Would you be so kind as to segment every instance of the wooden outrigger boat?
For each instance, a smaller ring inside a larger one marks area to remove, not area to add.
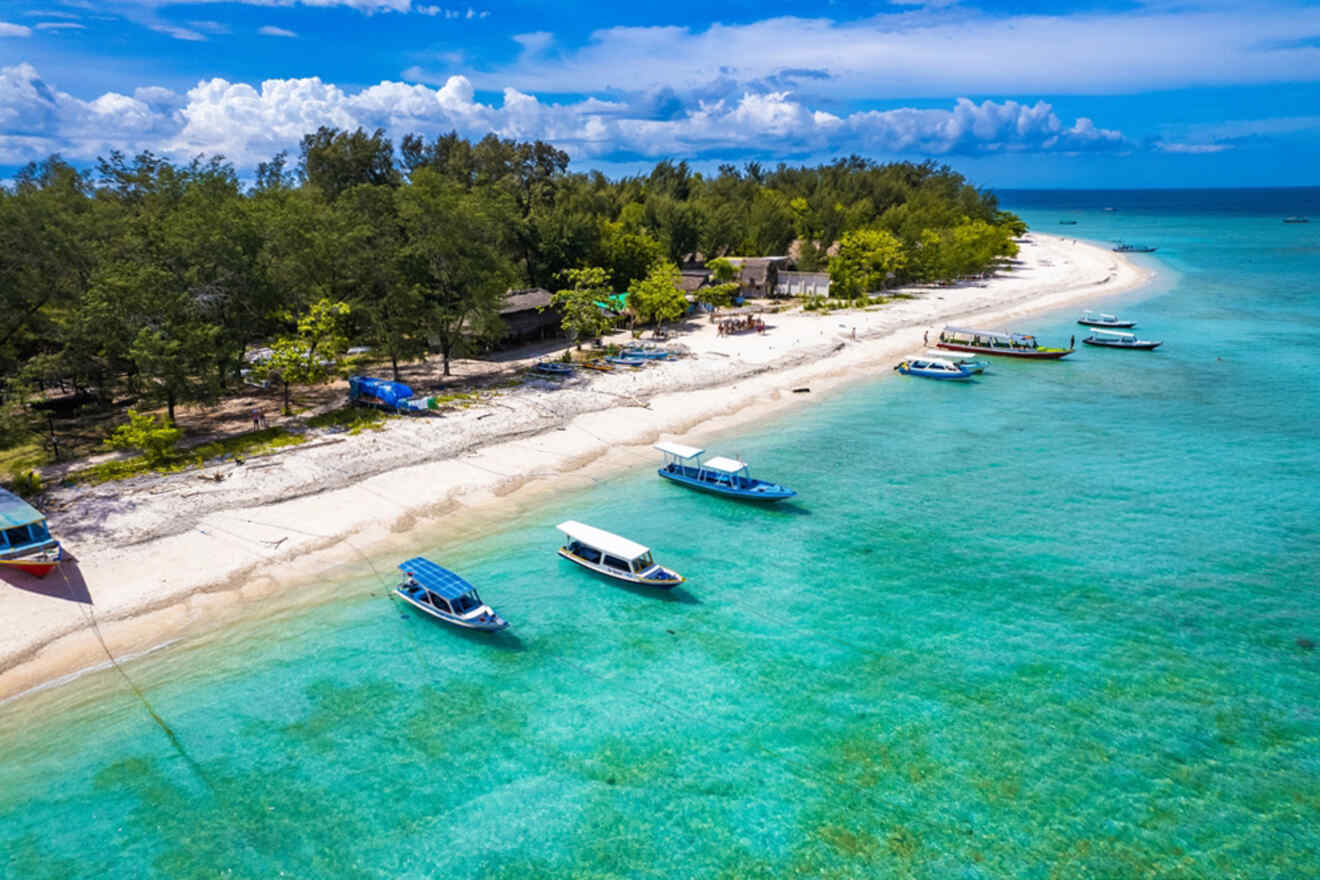
[[[16,570],[39,578],[44,577],[57,567],[64,558],[62,546],[50,534],[45,516],[19,497],[4,489],[0,489],[0,570]]]
[[[1078,325],[1116,329],[1129,329],[1136,326],[1136,321],[1121,319],[1115,315],[1106,313],[1100,313],[1086,310],[1077,321]]]
[[[413,607],[432,617],[463,628],[486,631],[499,631],[509,624],[480,599],[475,587],[456,574],[423,557],[414,557],[397,566],[405,575],[405,580],[393,590],[397,596]]]
[[[604,359],[607,363],[620,366],[626,366],[634,368],[639,368],[646,365],[649,361],[643,358],[637,357],[613,356],[608,356]]]
[[[1152,350],[1162,345],[1162,340],[1145,340],[1137,338],[1134,334],[1125,332],[1096,329],[1091,335],[1083,339],[1083,343],[1093,346],[1142,350]]]
[[[664,463],[658,471],[659,476],[685,486],[728,497],[759,502],[775,502],[794,497],[797,493],[793,490],[778,484],[751,477],[748,463],[738,460],[716,456],[703,464],[700,457],[705,453],[702,449],[681,444],[662,442],[653,446],[664,454]]]
[[[941,331],[937,347],[944,350],[971,352],[981,354],[1032,359],[1060,359],[1072,353],[1073,348],[1045,347],[1038,345],[1035,335],[961,328],[947,326]]]
[[[559,548],[558,554],[566,559],[601,575],[634,584],[664,588],[671,588],[684,582],[684,578],[676,572],[664,568],[654,562],[649,548],[617,535],[570,519],[556,526],[566,537],[564,545]]]
[[[601,372],[614,372],[614,367],[610,364],[598,359],[593,359],[580,364],[583,368]]]
[[[676,358],[676,354],[670,351],[659,349],[647,349],[629,348],[621,351],[621,356],[627,358],[650,360],[672,360]]]
[[[942,380],[964,381],[969,380],[975,375],[973,371],[952,362],[943,358],[920,357],[906,359],[893,368],[905,375]]]

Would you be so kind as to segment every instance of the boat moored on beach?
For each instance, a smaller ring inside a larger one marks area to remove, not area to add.
[[[1081,342],[1092,346],[1146,350],[1152,350],[1162,345],[1162,340],[1147,340],[1139,339],[1135,334],[1118,331],[1095,329],[1090,336],[1084,338]]]
[[[1114,246],[1111,250],[1118,253],[1152,253],[1158,249],[1153,246],[1134,244],[1122,242],[1116,242]]]
[[[685,582],[682,576],[655,563],[649,548],[615,534],[572,520],[560,523],[556,528],[565,535],[565,543],[557,550],[560,556],[582,567],[611,578],[634,584],[664,588],[670,588]]]
[[[16,570],[39,578],[44,577],[57,567],[64,558],[62,547],[51,535],[44,515],[13,493],[0,488],[0,570]]]
[[[574,369],[572,365],[567,363],[546,361],[547,362],[538,362],[533,369],[537,372],[546,375],[562,376],[571,375]]]
[[[1060,359],[1072,353],[1073,348],[1047,347],[1040,346],[1034,335],[1017,333],[960,328],[947,326],[940,333],[937,347],[943,350],[1032,359]]]
[[[613,356],[607,356],[604,360],[608,363],[613,365],[639,368],[646,365],[649,361],[645,358],[637,357]]]
[[[905,375],[941,380],[968,381],[975,375],[973,371],[944,358],[924,357],[914,357],[901,362],[893,368]]]
[[[702,462],[703,449],[675,443],[661,442],[653,446],[664,454],[664,463],[657,473],[662,477],[676,483],[703,491],[744,500],[763,502],[775,502],[793,497],[797,494],[794,490],[775,483],[751,477],[748,463],[735,459],[718,457]]]
[[[398,566],[406,578],[394,591],[397,596],[413,607],[432,617],[463,628],[487,631],[499,631],[509,624],[480,599],[475,587],[456,574],[421,556],[409,559]]]
[[[1115,315],[1086,310],[1077,321],[1078,324],[1086,326],[1119,329],[1131,328],[1136,326],[1136,321],[1122,319]]]

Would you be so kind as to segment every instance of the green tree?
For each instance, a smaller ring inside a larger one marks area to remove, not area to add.
[[[656,323],[659,327],[665,322],[679,319],[685,314],[688,304],[686,297],[679,285],[680,271],[672,264],[662,261],[652,266],[646,277],[633,285],[629,293],[629,305],[642,323]]]
[[[423,166],[414,173],[410,185],[397,191],[402,240],[399,252],[401,278],[422,301],[427,326],[442,355],[444,376],[450,375],[452,356],[480,342],[496,337],[500,331],[498,311],[513,273],[504,246],[509,209],[496,194],[479,188],[467,193],[432,169]]]
[[[182,431],[173,425],[162,416],[159,421],[148,413],[141,413],[131,408],[127,413],[128,422],[117,427],[112,431],[107,441],[108,446],[117,449],[137,449],[149,463],[156,464],[166,459],[175,448],[182,435]]]
[[[610,283],[616,291],[628,290],[635,281],[644,278],[654,264],[663,259],[664,251],[660,243],[643,232],[628,231],[623,222],[604,222],[601,227],[600,243],[601,253],[600,264],[608,271]]]
[[[345,317],[350,314],[352,308],[346,303],[322,299],[315,302],[304,315],[297,319],[295,333],[275,340],[270,358],[261,366],[260,375],[280,381],[283,388],[283,411],[286,416],[291,413],[290,385],[321,384],[330,378],[349,343],[343,329]]]
[[[731,305],[742,287],[739,281],[739,269],[726,258],[720,257],[707,262],[707,268],[711,270],[711,280],[715,283],[707,284],[697,289],[694,295],[702,302],[717,307]]]
[[[605,270],[596,266],[566,270],[563,278],[570,286],[555,293],[552,298],[552,304],[563,312],[561,326],[580,349],[582,339],[597,338],[610,329],[612,321],[596,303],[604,299],[611,293]]]
[[[341,193],[354,186],[362,184],[397,186],[401,180],[399,172],[394,163],[392,143],[381,128],[370,134],[360,127],[352,132],[321,126],[316,133],[305,135],[300,145],[301,158],[299,168],[303,179],[318,189],[328,201],[334,201]]]
[[[885,229],[861,229],[845,234],[841,240],[838,253],[830,260],[829,267],[832,295],[853,299],[885,286],[889,273],[900,273],[905,266],[907,257],[900,240]]]

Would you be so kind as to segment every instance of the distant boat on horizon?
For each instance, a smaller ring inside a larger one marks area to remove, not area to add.
[[[1309,219],[1304,216],[1290,216],[1283,219],[1284,223],[1296,224],[1301,223],[1309,223]]]
[[[1153,246],[1130,244],[1121,242],[1117,242],[1111,251],[1122,253],[1150,253],[1154,252],[1158,249]]]
[[[1076,225],[1078,221],[1074,219],[1062,219],[1058,221],[1059,225]]]

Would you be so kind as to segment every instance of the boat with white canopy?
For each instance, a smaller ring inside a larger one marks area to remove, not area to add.
[[[608,577],[634,584],[665,588],[669,588],[685,582],[682,576],[655,563],[649,548],[615,534],[570,519],[555,527],[565,535],[565,543],[557,550],[560,556],[583,567]]]
[[[1093,346],[1142,350],[1152,350],[1162,345],[1162,340],[1149,340],[1139,339],[1135,334],[1118,331],[1095,329],[1090,336],[1083,338],[1082,343]]]
[[[1072,349],[1040,346],[1035,336],[1030,334],[962,328],[947,326],[940,333],[937,347],[946,350],[970,352],[981,354],[1036,359],[1060,359],[1072,353]]]
[[[976,374],[983,373],[989,366],[989,362],[969,356],[954,354],[950,352],[936,349],[925,351],[925,357],[945,360]]]
[[[1129,329],[1136,326],[1136,321],[1122,319],[1115,315],[1087,310],[1082,315],[1076,322],[1081,325],[1095,327],[1117,329]]]
[[[943,358],[918,357],[906,359],[893,368],[905,375],[942,380],[964,381],[969,380],[973,377],[974,373],[970,370]]]
[[[658,473],[661,477],[692,488],[738,499],[765,502],[774,502],[793,497],[797,494],[794,490],[772,482],[751,477],[748,463],[735,458],[715,457],[703,462],[701,458],[706,450],[678,443],[662,442],[653,446],[664,454],[664,462]]]
[[[394,591],[397,596],[413,607],[433,617],[464,628],[487,631],[499,631],[509,624],[480,599],[475,587],[455,573],[444,568],[424,557],[418,556],[405,561],[398,566],[406,578]]]

